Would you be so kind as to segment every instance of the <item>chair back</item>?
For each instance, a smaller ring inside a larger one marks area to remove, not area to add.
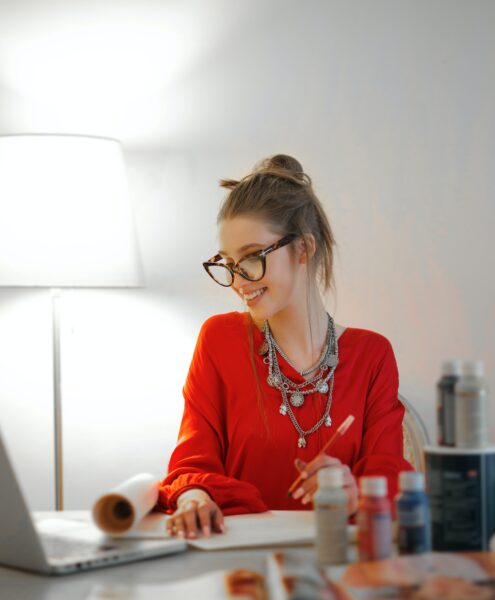
[[[417,411],[413,407],[400,393],[398,398],[405,408],[403,423],[404,457],[414,468],[417,471],[425,472],[425,468],[424,447],[430,443],[428,432],[424,423]]]

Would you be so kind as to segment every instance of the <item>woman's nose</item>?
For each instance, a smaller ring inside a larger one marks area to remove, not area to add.
[[[235,289],[240,293],[242,293],[242,289],[248,282],[236,272],[234,272],[233,284],[232,284]]]

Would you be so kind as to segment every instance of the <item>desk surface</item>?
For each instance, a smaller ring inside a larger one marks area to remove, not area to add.
[[[251,549],[218,551],[202,551],[189,548],[187,552],[179,554],[109,567],[102,568],[69,575],[45,576],[9,568],[0,567],[0,599],[5,600],[85,600],[94,586],[117,584],[122,585],[155,584],[182,579],[216,570],[244,568],[265,572],[265,562],[268,554],[278,550],[293,552],[310,559],[314,557],[314,548],[310,546],[292,547],[284,546]],[[79,514],[68,511],[64,516],[69,517]]]

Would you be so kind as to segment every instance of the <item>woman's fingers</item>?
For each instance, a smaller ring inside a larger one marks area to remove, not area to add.
[[[185,504],[183,516],[186,527],[186,537],[191,538],[196,538],[198,534],[198,519],[197,504],[194,500]]]
[[[225,531],[224,519],[223,515],[221,511],[217,506],[212,515],[212,522],[214,530],[215,531],[219,533],[224,533]]]
[[[312,475],[322,468],[327,467],[337,466],[342,464],[340,460],[334,457],[324,454],[318,456],[312,461],[307,464],[302,474],[306,473],[308,477]]]
[[[294,499],[301,499],[301,504],[306,504],[311,501],[318,488],[317,472],[320,468],[329,467],[337,467],[341,469],[343,474],[343,488],[348,497],[348,510],[350,515],[356,511],[358,502],[358,489],[356,481],[348,465],[344,465],[337,459],[333,457],[323,455],[318,457],[312,462],[307,464],[302,475],[306,475],[299,486],[292,495]]]
[[[220,533],[225,531],[222,512],[213,501],[189,500],[184,502],[179,506],[174,514],[167,519],[166,527],[169,534],[184,538],[196,538],[201,533],[208,537],[212,530]]]
[[[209,537],[211,533],[211,520],[212,514],[211,507],[204,503],[198,507],[197,514],[198,512],[199,521],[202,532],[206,537]]]
[[[317,488],[317,479],[316,475],[312,475],[306,479],[301,482],[300,486],[296,489],[292,495],[294,499],[302,498],[303,499],[309,494],[311,494],[315,492]],[[307,500],[302,503],[305,504]]]
[[[174,514],[170,519],[172,535],[176,535],[181,538],[185,538],[185,526],[181,514]]]

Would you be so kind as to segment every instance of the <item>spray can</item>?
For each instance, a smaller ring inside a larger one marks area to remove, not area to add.
[[[359,559],[363,561],[379,560],[390,557],[391,552],[392,533],[391,520],[391,505],[387,495],[387,479],[383,477],[360,477],[360,496],[357,518],[357,538]]]
[[[456,358],[442,363],[442,376],[437,385],[437,437],[438,445],[451,447],[455,446],[455,386],[461,374],[462,362]]]
[[[482,448],[488,445],[488,425],[489,421],[488,408],[488,391],[487,384],[484,378],[484,363],[478,360],[464,362],[461,376],[455,385],[455,433],[456,447],[463,448]]]
[[[343,489],[344,481],[342,468],[336,467],[327,467],[319,470],[317,475],[318,481],[318,490],[313,498],[315,512],[316,532],[316,546],[318,562],[323,565],[335,565],[347,563],[348,558],[348,536],[347,532],[348,510],[348,498]]]
[[[428,499],[425,493],[424,477],[423,473],[411,471],[404,471],[399,474],[399,493],[396,499],[398,522],[398,546],[399,554],[417,554],[431,551],[430,516]]]

